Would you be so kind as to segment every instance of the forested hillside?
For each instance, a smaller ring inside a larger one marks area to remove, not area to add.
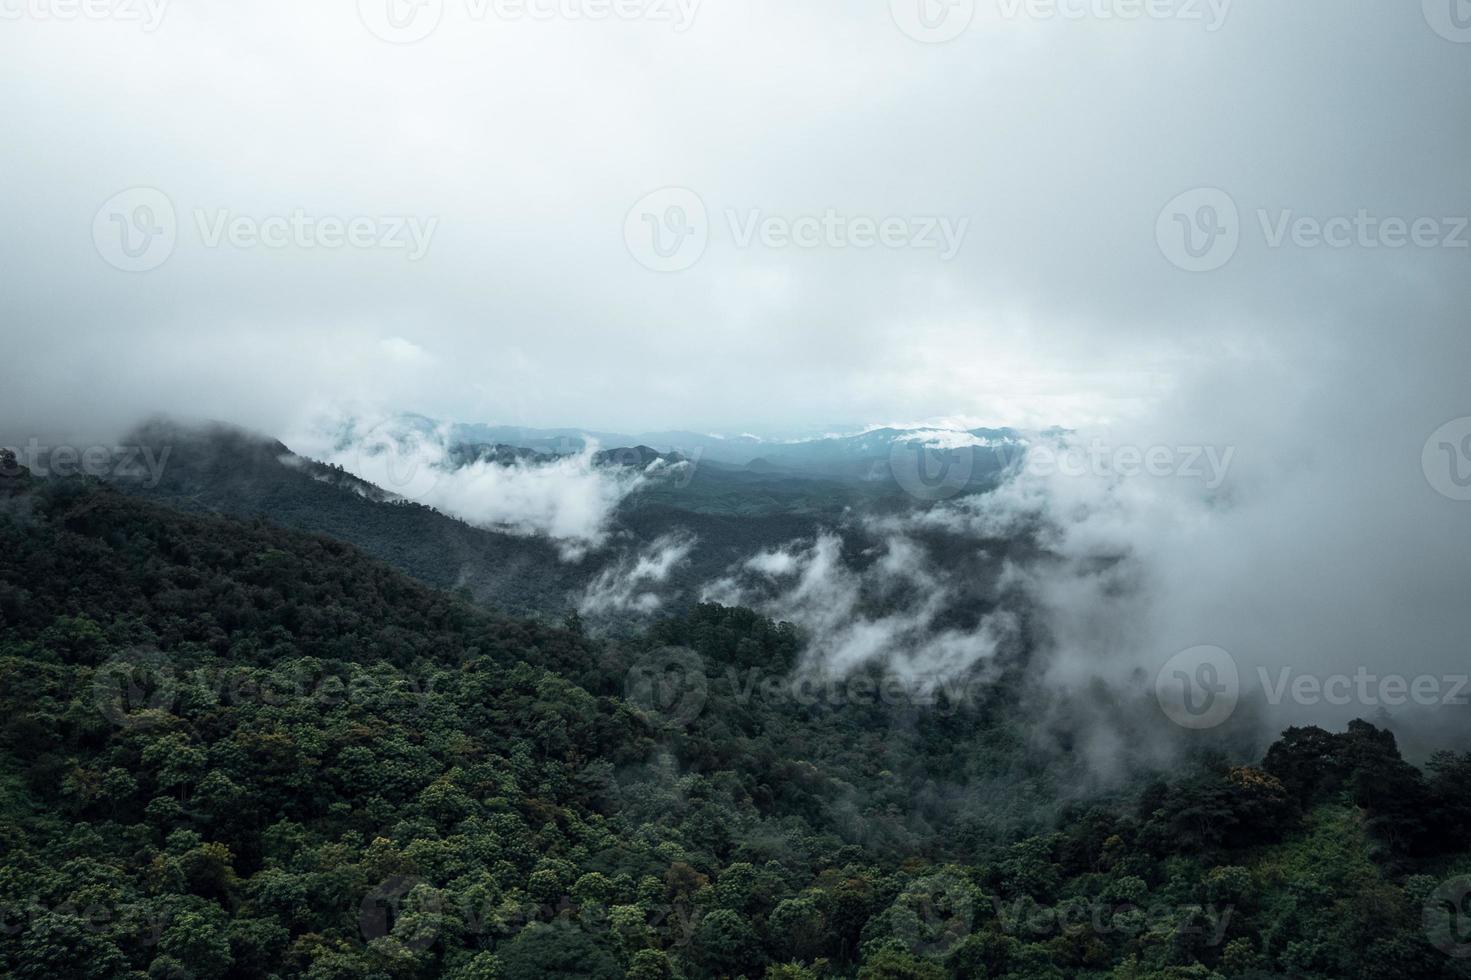
[[[463,590],[480,605],[522,616],[559,618],[573,607],[600,570],[621,551],[635,551],[674,531],[693,543],[686,561],[674,573],[678,592],[692,602],[700,586],[761,546],[776,546],[812,532],[823,523],[839,523],[850,506],[882,500],[883,487],[856,487],[808,477],[762,476],[708,463],[695,467],[687,483],[652,482],[626,500],[614,517],[609,549],[569,562],[546,537],[511,534],[473,524],[414,500],[400,498],[339,468],[297,455],[280,442],[225,424],[188,425],[156,419],[130,434],[130,443],[145,447],[161,462],[157,481],[113,475],[113,484],[127,492],[193,512],[264,518],[283,527],[328,535],[348,542],[435,588]],[[598,465],[613,466],[644,459],[636,448],[602,453]],[[471,447],[457,446],[450,459],[459,464],[476,457]],[[539,459],[556,458],[521,450]]]
[[[392,495],[341,470],[296,455],[281,443],[226,425],[187,426],[156,420],[133,433],[133,440],[166,460],[158,480],[116,479],[118,487],[191,511],[227,514],[244,518],[263,517],[280,526],[328,535],[351,543],[434,587],[463,590],[508,612],[529,615],[562,602],[585,584],[590,572],[560,561],[555,547],[543,539],[514,536],[481,529],[413,501],[395,500]]]
[[[1439,755],[1425,771],[1402,762],[1392,735],[1361,721],[1342,734],[1291,728],[1258,760],[1187,747],[1166,772],[1130,771],[1108,795],[1079,795],[1076,764],[1031,736],[1024,656],[934,695],[874,670],[838,688],[796,685],[803,636],[744,609],[702,605],[621,643],[585,636],[574,616],[563,628],[492,615],[332,539],[236,518],[180,512],[85,481],[36,480],[21,472],[0,485],[0,973],[18,977],[642,977],[1381,978],[1467,976],[1471,942],[1461,917],[1471,874],[1471,755]]]

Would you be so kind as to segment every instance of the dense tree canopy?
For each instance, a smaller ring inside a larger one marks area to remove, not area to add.
[[[1466,976],[1467,952],[1455,875],[1470,870],[1471,755],[1438,755],[1424,771],[1403,761],[1391,733],[1359,721],[1342,734],[1289,728],[1256,766],[1207,755],[1109,796],[1073,804],[1040,765],[1005,697],[926,705],[797,697],[769,679],[790,677],[800,661],[800,636],[747,610],[704,605],[617,641],[488,614],[331,540],[248,521],[184,514],[81,482],[37,482],[20,475],[0,492],[0,973],[23,978],[100,977],[865,977],[1157,978]]]

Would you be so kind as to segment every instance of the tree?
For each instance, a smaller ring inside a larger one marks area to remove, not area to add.
[[[639,951],[632,956],[626,976],[627,980],[672,980],[675,974],[666,954],[662,950],[646,949]]]
[[[802,896],[781,901],[771,913],[768,922],[768,932],[771,937],[771,945],[781,955],[801,961],[809,961],[820,955],[823,949],[825,934],[824,916],[812,897]]]
[[[696,959],[710,975],[743,974],[761,969],[764,960],[754,931],[740,914],[730,909],[717,909],[700,918],[691,949]]]
[[[223,914],[207,915],[200,912],[183,912],[177,916],[164,932],[159,943],[160,953],[187,965],[187,969],[195,976],[205,978],[223,976],[233,963],[229,940],[223,924]]]
[[[560,921],[549,924],[533,923],[524,929],[498,953],[503,980],[571,980],[584,977],[596,980],[616,980],[624,975],[612,954],[578,926]]]
[[[916,957],[910,953],[891,947],[884,947],[865,960],[858,972],[858,980],[945,980],[947,974],[939,965]]]

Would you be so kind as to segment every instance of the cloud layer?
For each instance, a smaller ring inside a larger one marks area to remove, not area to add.
[[[604,543],[618,504],[646,482],[643,472],[635,468],[594,463],[598,446],[590,441],[580,452],[549,459],[539,458],[505,462],[485,458],[467,462],[454,458],[446,441],[448,426],[428,430],[404,425],[399,418],[387,418],[376,422],[354,419],[302,433],[295,442],[308,455],[339,466],[401,498],[430,506],[476,525],[519,534],[545,536],[557,542],[565,559],[575,560]]]
[[[602,569],[588,586],[578,605],[581,615],[598,617],[622,614],[650,615],[665,609],[667,594],[666,586],[673,571],[687,559],[697,542],[693,536],[680,532],[660,536],[631,554],[625,554]]]
[[[960,414],[1025,426],[1117,421],[1146,412],[1222,360],[1250,363],[1224,398],[1247,405],[1291,363],[1304,370],[1296,385],[1342,380],[1369,403],[1422,405],[1411,432],[1445,421],[1443,365],[1464,358],[1468,294],[1464,249],[1273,244],[1279,221],[1370,213],[1407,219],[1471,214],[1463,163],[1471,149],[1470,109],[1447,95],[1471,84],[1469,49],[1436,33],[1418,4],[1232,3],[1214,31],[1208,20],[1040,16],[1028,6],[977,4],[974,21],[946,44],[923,44],[900,29],[903,4],[700,4],[685,31],[657,21],[482,18],[448,2],[440,29],[411,45],[383,42],[349,5],[171,3],[154,31],[116,20],[9,21],[1,39],[0,172],[13,189],[0,242],[0,317],[16,352],[0,365],[0,417],[21,428],[134,420],[153,410],[227,419],[279,435],[301,421],[318,398],[510,424],[757,431]],[[833,211],[846,219],[971,219],[959,254],[889,246],[740,244],[729,232],[728,213],[791,225]],[[697,194],[711,227],[705,254],[687,270],[662,274],[640,265],[623,233],[636,201],[671,185]],[[1215,272],[1192,274],[1173,263],[1155,235],[1167,202],[1196,187],[1225,190],[1237,210],[1235,255]],[[129,272],[108,261],[120,228],[102,205],[133,187],[165,193],[178,226],[171,255],[152,271]],[[317,237],[276,247],[203,235],[222,211],[255,227],[302,212]],[[406,218],[439,222],[423,256],[376,245]],[[322,244],[321,222],[368,220],[363,246]]]
[[[798,624],[807,638],[804,669],[826,676],[842,677],[862,666],[878,662],[924,689],[932,689],[946,679],[962,676],[996,655],[999,648],[1015,636],[1016,619],[1006,611],[985,616],[972,629],[944,625],[941,620],[957,598],[919,544],[900,535],[887,537],[867,562],[845,554],[842,538],[826,531],[810,542],[796,542],[786,548],[763,551],[749,558],[729,576],[706,586],[703,600],[755,607],[773,618]]]

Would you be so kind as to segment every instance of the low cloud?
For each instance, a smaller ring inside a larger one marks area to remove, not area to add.
[[[947,533],[982,541],[1003,538],[1031,544],[1011,551],[998,586],[1003,604],[1025,618],[1036,689],[1044,703],[1036,715],[1066,722],[1075,743],[1112,752],[1135,739],[1137,726],[1117,704],[1154,687],[1161,668],[1182,652],[1209,646],[1226,651],[1236,672],[1231,696],[1241,699],[1227,727],[1260,726],[1262,733],[1305,722],[1338,726],[1357,715],[1415,729],[1428,741],[1467,722],[1468,710],[1453,704],[1397,703],[1355,694],[1347,699],[1273,697],[1262,679],[1287,675],[1330,686],[1346,676],[1454,679],[1466,675],[1464,652],[1471,616],[1453,592],[1464,587],[1465,519],[1421,473],[1421,445],[1447,409],[1387,408],[1351,383],[1309,385],[1293,368],[1239,370],[1228,361],[1202,373],[1146,417],[1114,431],[1081,430],[1066,437],[1071,446],[1163,447],[1160,468],[1118,470],[1118,452],[1104,455],[1104,466],[1036,467],[1019,460],[998,489],[889,518],[881,526],[889,534]],[[1354,352],[1353,378],[1372,378],[1373,352]],[[1416,367],[1429,379],[1445,369],[1424,361]]]
[[[661,587],[668,585],[672,572],[686,560],[697,543],[695,537],[681,533],[672,533],[661,536],[631,555],[626,555],[602,570],[589,585],[579,603],[579,612],[586,616],[604,616],[622,614],[650,615],[659,611],[665,605],[665,597],[660,594]]]
[[[647,481],[644,473],[635,468],[594,463],[598,446],[590,440],[580,452],[555,458],[481,459],[466,461],[453,457],[446,426],[418,426],[397,416],[370,424],[354,418],[330,426],[318,424],[311,434],[295,438],[292,445],[302,445],[306,454],[335,464],[401,498],[433,507],[475,525],[515,534],[546,537],[557,543],[564,559],[574,561],[605,544],[613,517],[620,503]]]
[[[957,597],[919,543],[901,535],[889,535],[864,562],[845,557],[843,538],[826,531],[809,542],[797,542],[753,555],[725,577],[705,586],[704,600],[752,606],[774,619],[789,621],[802,628],[808,638],[803,669],[822,675],[840,677],[871,663],[883,663],[900,675],[928,687],[966,673],[992,658],[1016,633],[1016,619],[1006,611],[982,616],[973,629],[941,624]]]

